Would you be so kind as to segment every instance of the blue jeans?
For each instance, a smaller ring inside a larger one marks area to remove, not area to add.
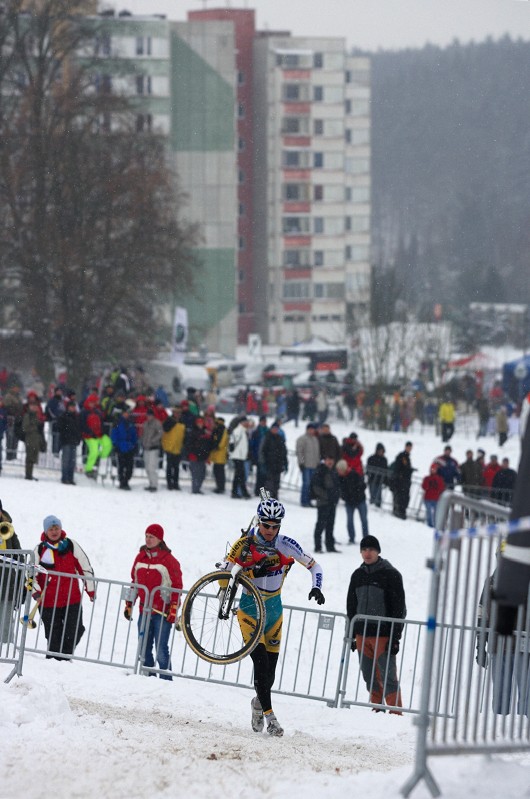
[[[361,519],[362,533],[363,537],[369,534],[368,530],[367,507],[366,502],[362,501],[359,505],[345,504],[347,523],[347,529],[350,542],[355,543],[355,531],[353,517],[355,508],[357,509]]]
[[[304,467],[302,473],[301,503],[301,505],[305,507],[310,505],[310,490],[311,482],[315,469],[311,468]]]
[[[199,493],[206,475],[206,463],[203,461],[193,461],[189,460],[189,467],[191,475],[192,489],[193,494]]]
[[[147,618],[144,620],[144,614],[140,613],[138,621],[138,628],[140,636],[141,634],[144,621],[148,627],[145,631],[146,641],[143,665],[147,667],[154,667],[155,663],[153,653],[153,645],[156,649],[156,659],[160,669],[171,670],[171,663],[168,643],[171,632],[172,626],[160,613],[153,612],[149,624]],[[172,675],[159,674],[161,679],[172,680]]]
[[[426,522],[428,526],[434,528],[435,524],[436,509],[437,505],[437,500],[425,500],[426,514]]]
[[[491,661],[490,665],[492,680],[492,704],[494,713],[504,715],[511,713],[512,690],[516,685],[517,691],[517,706],[512,710],[520,715],[530,716],[530,663],[526,653],[515,653],[511,652],[498,655],[491,655]]]
[[[66,444],[62,446],[61,462],[62,480],[69,483],[73,482],[76,462],[76,445],[70,444]]]
[[[374,475],[368,484],[370,493],[370,503],[380,508],[382,501],[382,487],[383,489],[382,477],[379,475]]]

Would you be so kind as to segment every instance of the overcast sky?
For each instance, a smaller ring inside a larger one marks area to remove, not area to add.
[[[127,10],[135,14],[163,13],[170,19],[184,20],[188,10],[229,6],[253,8],[257,11],[257,28],[288,29],[294,35],[315,35],[346,36],[349,45],[368,50],[420,47],[428,42],[445,46],[456,38],[463,42],[484,40],[489,35],[496,39],[508,32],[513,38],[530,39],[530,0],[246,0],[218,2],[210,0],[101,0],[101,7],[113,6],[118,10]]]

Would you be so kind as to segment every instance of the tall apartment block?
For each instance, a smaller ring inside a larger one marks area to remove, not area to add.
[[[224,8],[189,13],[190,20],[231,20],[235,28],[238,77],[237,96],[238,152],[238,258],[239,342],[244,343],[249,332],[258,332],[267,343],[287,345],[318,335],[334,342],[343,342],[369,317],[370,291],[370,59],[348,55],[344,38],[294,37],[287,32],[256,32],[253,10]]]
[[[269,343],[286,345],[317,336],[336,342],[345,342],[357,327],[368,320],[370,296],[370,86],[369,59],[347,55],[345,41],[337,38],[304,38],[268,33],[257,36],[254,47],[255,126],[254,131],[255,174],[254,209],[255,219],[254,292],[263,299],[259,307],[258,328]]]
[[[196,291],[193,295],[185,294],[179,286],[168,287],[168,314],[176,304],[187,307],[192,344],[205,346],[210,350],[233,353],[237,342],[237,308],[236,295],[237,261],[238,174],[235,114],[237,76],[235,62],[234,25],[228,21],[199,21],[175,22],[154,16],[134,16],[124,12],[118,15],[110,13],[99,18],[98,25],[101,29],[98,51],[101,61],[100,79],[111,85],[114,91],[128,95],[136,104],[138,134],[147,129],[156,131],[167,138],[168,163],[178,176],[178,189],[187,196],[187,204],[182,212],[187,220],[199,224],[202,240],[196,254],[200,267],[196,275]]]

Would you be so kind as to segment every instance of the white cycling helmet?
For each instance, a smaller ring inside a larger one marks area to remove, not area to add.
[[[280,521],[284,518],[285,512],[284,506],[277,500],[273,498],[262,500],[259,504],[257,510],[257,515],[260,521],[269,520],[275,520]]]

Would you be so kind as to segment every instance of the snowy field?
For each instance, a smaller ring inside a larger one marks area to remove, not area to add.
[[[250,731],[250,691],[178,678],[170,682],[133,675],[119,669],[77,662],[62,663],[27,653],[22,677],[0,685],[0,731],[3,742],[0,799],[88,798],[125,799],[217,796],[303,799],[324,793],[328,799],[357,795],[366,799],[399,796],[401,787],[412,772],[416,733],[411,717],[372,713],[366,708],[330,709],[324,703],[284,696],[273,697],[275,710],[286,735],[273,740]],[[33,548],[39,539],[44,515],[58,514],[66,532],[85,548],[99,577],[126,580],[148,524],[156,521],[165,527],[167,543],[181,563],[185,588],[213,567],[255,511],[255,501],[236,501],[207,492],[204,496],[161,490],[154,495],[144,491],[145,479],[134,477],[130,493],[94,484],[79,474],[76,487],[62,486],[56,474],[36,471],[40,482],[26,483],[21,472],[6,464],[0,482],[0,498],[12,516],[23,548]],[[446,798],[530,797],[530,754],[432,758],[429,765]],[[422,522],[398,520],[381,511],[369,510],[370,532],[380,539],[383,554],[403,573],[409,619],[425,619],[430,575],[424,563],[432,550],[432,533]],[[380,439],[385,444],[390,462],[403,447],[407,437],[414,442],[412,461],[422,477],[443,446],[432,432],[374,433],[347,423],[334,423],[331,430],[340,438],[356,429],[368,457]],[[357,546],[346,546],[345,511],[339,507],[335,532],[342,554],[319,556],[324,572],[325,610],[344,612],[350,573],[361,563]],[[315,510],[300,508],[296,494],[284,492],[287,513],[284,530],[312,552]],[[311,576],[295,564],[282,591],[286,604],[306,606]],[[488,452],[508,456],[517,469],[520,442],[511,438],[500,452],[493,437],[478,442]],[[456,433],[451,442],[454,454],[460,463],[467,448],[477,449],[476,437]],[[304,427],[286,429],[290,449]],[[418,799],[431,796],[422,783],[411,794]],[[11,667],[0,664],[0,678],[5,678]]]

